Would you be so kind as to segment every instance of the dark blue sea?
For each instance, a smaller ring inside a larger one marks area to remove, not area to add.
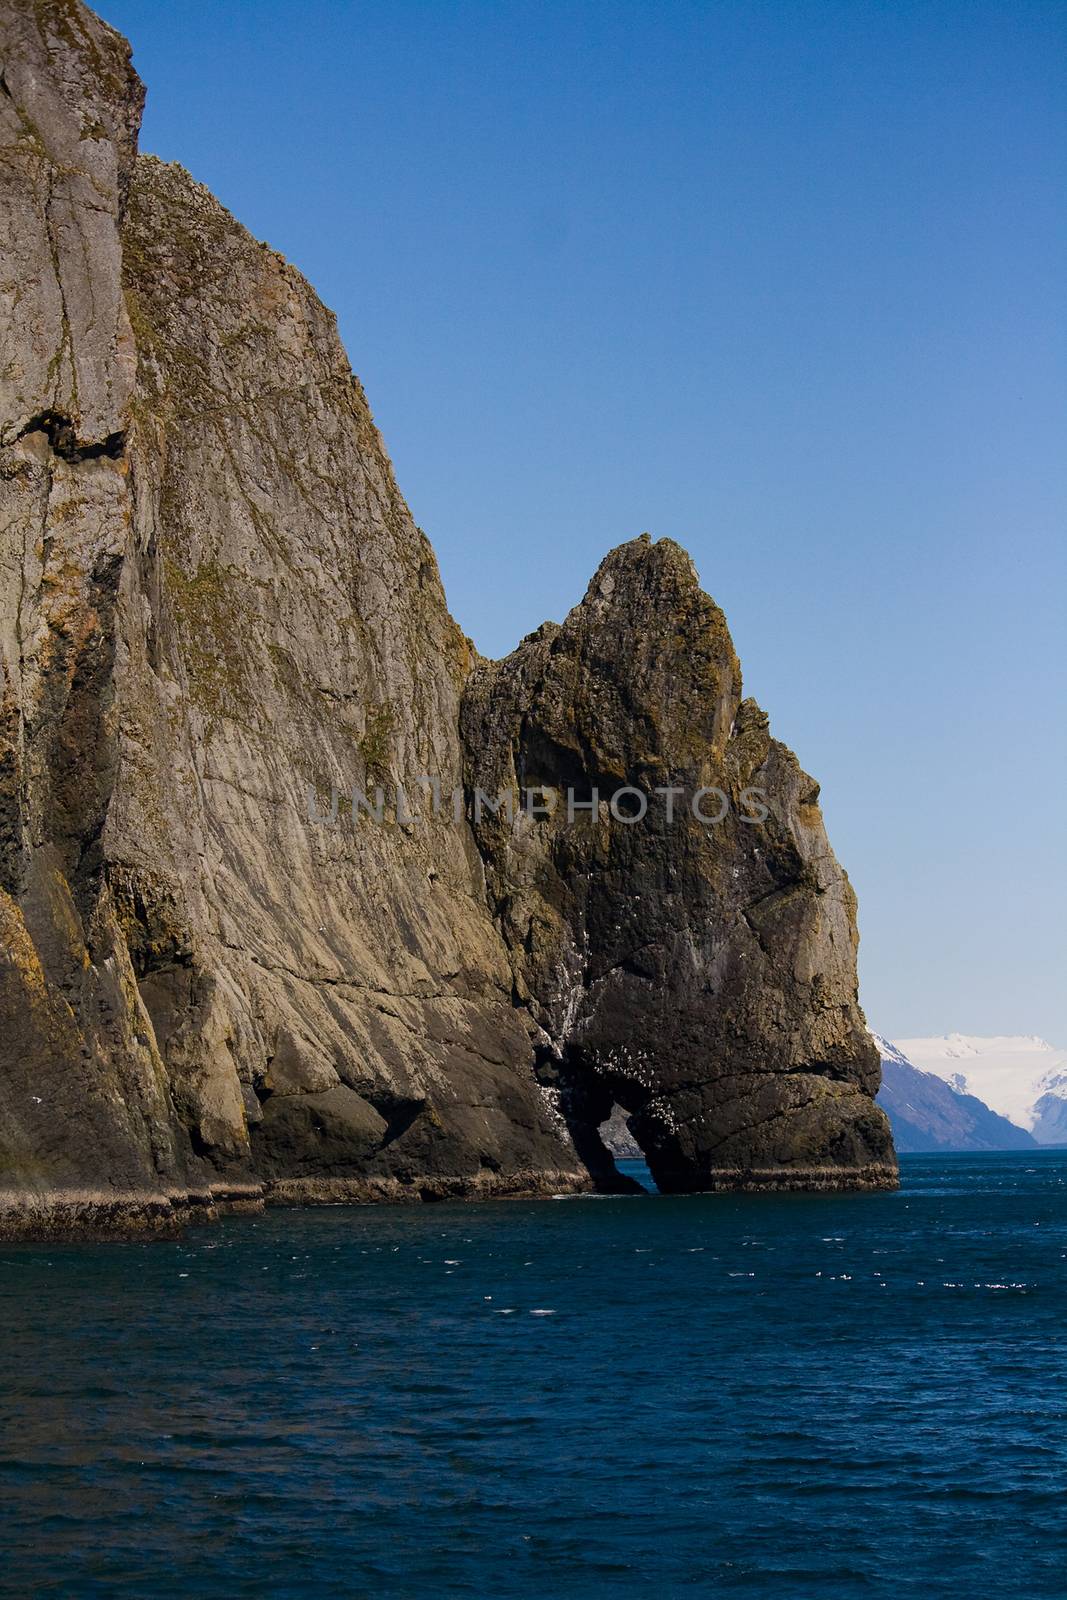
[[[0,1246],[0,1593],[13,1596],[276,1597],[734,1597],[738,1600],[899,1600],[903,1597],[1064,1597],[1067,1585],[1067,1153],[905,1158],[898,1195],[577,1199],[400,1208],[274,1211],[191,1233],[183,1242],[100,1246]]]

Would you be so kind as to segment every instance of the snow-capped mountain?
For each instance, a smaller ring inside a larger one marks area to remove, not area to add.
[[[872,1032],[882,1058],[883,1082],[877,1100],[890,1117],[896,1148],[902,1153],[1036,1148],[1033,1136],[973,1095],[950,1085],[942,1076],[918,1068],[897,1045]]]
[[[914,1065],[944,1080],[955,1092],[973,1095],[1032,1135],[1040,1144],[1067,1144],[1067,1053],[1036,1036],[966,1036],[955,1032],[947,1036],[898,1040],[896,1048]]]

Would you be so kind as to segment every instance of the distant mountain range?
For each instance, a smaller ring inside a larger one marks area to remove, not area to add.
[[[1028,1130],[1039,1144],[1067,1144],[1067,1053],[1036,1036],[967,1036],[955,1033],[942,1037],[897,1040],[897,1047],[911,1063],[940,1077],[955,1091],[976,1096],[1013,1123]]]
[[[894,1044],[875,1033],[883,1064],[883,1085],[878,1099],[890,1118],[898,1151],[1019,1149],[1067,1143],[1067,1053],[1034,1036],[971,1037],[956,1033],[942,1037],[901,1040]]]
[[[952,1034],[945,1037],[904,1040],[897,1044],[871,1032],[882,1059],[883,1081],[877,1100],[889,1117],[897,1150],[903,1153],[954,1151],[1036,1150],[1042,1145],[1067,1145],[1067,1053],[1034,1036],[981,1037]],[[615,1159],[641,1157],[641,1150],[629,1129],[628,1114],[617,1105],[598,1131]]]

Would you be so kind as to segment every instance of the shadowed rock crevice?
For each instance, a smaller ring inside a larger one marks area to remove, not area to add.
[[[117,461],[123,454],[126,446],[126,429],[118,430],[97,441],[82,441],[78,439],[73,419],[56,411],[47,410],[37,414],[22,428],[13,443],[31,434],[39,432],[44,434],[53,453],[68,464],[74,465],[104,457]]]
[[[600,1193],[637,1194],[646,1192],[642,1185],[618,1169],[614,1152],[605,1138],[603,1129],[618,1105],[610,1079],[601,1079],[566,1051],[558,1058],[542,1050],[537,1071],[539,1081],[557,1097],[557,1102],[575,1149],[591,1175],[594,1187]]]

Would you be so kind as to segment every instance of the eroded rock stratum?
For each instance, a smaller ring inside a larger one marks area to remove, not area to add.
[[[448,614],[432,550],[410,516],[332,318],[297,271],[249,234],[184,170],[135,154],[142,95],[124,40],[73,0],[4,0],[0,94],[3,178],[0,518],[0,1231],[168,1225],[190,1208],[278,1199],[363,1199],[558,1191],[616,1182],[595,1128],[616,1102],[624,1108],[663,1188],[754,1184],[868,1186],[895,1182],[895,1162],[856,992],[854,897],[822,831],[815,788],[742,692],[726,624],[676,545],[635,540],[610,555],[563,626],[547,625],[502,663],[481,662]],[[475,816],[474,795],[537,785],[604,793],[596,812]],[[680,789],[678,816],[617,823],[605,802],[618,787]],[[384,820],[330,813],[331,792],[384,793]],[[719,788],[731,804],[722,824],[701,823],[686,806],[699,788]],[[743,821],[743,791],[766,791],[768,818]],[[418,776],[435,777],[445,800],[436,812]]]

